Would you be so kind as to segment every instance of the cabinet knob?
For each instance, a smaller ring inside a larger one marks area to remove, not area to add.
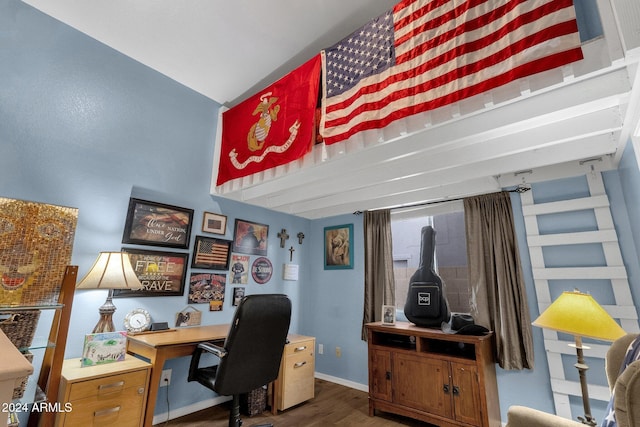
[[[460,394],[460,390],[458,386],[453,386],[453,393],[454,395],[458,395]]]
[[[298,368],[303,366],[306,365],[307,362],[305,361],[301,361],[303,362],[298,362],[294,364],[294,368]]]
[[[137,391],[138,394],[144,394],[145,388],[143,387],[139,387]]]
[[[307,347],[308,346],[299,346],[301,347],[297,347],[293,350],[296,352],[304,351]]]
[[[450,388],[449,384],[444,384],[443,386],[443,390],[445,394],[449,394],[450,390]]]

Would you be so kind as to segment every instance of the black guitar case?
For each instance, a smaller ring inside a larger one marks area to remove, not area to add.
[[[450,312],[445,290],[444,283],[434,270],[435,238],[435,230],[430,226],[422,227],[421,236],[421,258],[419,268],[411,277],[404,312],[408,320],[418,326],[427,327],[441,327],[442,322],[447,322],[450,316]]]

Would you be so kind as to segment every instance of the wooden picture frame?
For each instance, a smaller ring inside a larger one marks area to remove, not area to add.
[[[169,247],[173,248],[188,249],[190,238],[194,210],[186,208],[133,198],[130,199],[123,235],[122,243]]]
[[[324,227],[324,269],[353,269],[353,224],[346,224],[344,225]]]
[[[144,286],[141,290],[114,289],[113,294],[114,297],[148,297],[171,296],[181,296],[184,292],[189,253],[153,251],[143,250],[132,248],[123,248],[122,251],[129,254],[132,266],[137,277]]]
[[[190,267],[203,269],[226,270],[229,268],[229,263],[231,251],[231,241],[203,236],[196,236],[193,249],[193,254]]]
[[[269,225],[239,219],[235,219],[233,247],[233,251],[236,252],[254,255],[266,256],[267,254]]]
[[[227,216],[210,212],[204,212],[203,217],[202,231],[204,232],[223,235],[226,234]]]

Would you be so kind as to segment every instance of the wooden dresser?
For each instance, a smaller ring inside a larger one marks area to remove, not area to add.
[[[369,415],[374,416],[376,410],[398,414],[434,424],[443,427],[501,427],[495,367],[492,346],[493,335],[477,336],[446,334],[437,329],[423,328],[401,321],[393,325],[383,325],[378,322],[367,324],[369,365]]]
[[[62,370],[59,397],[63,410],[58,413],[56,420],[56,425],[65,427],[76,426],[81,427],[96,426],[138,427],[143,425],[143,419],[148,388],[151,364],[127,354],[125,361],[89,367],[80,367],[80,358],[64,360]]]
[[[278,378],[273,385],[273,400],[272,411],[275,415],[278,410],[284,410],[314,397],[315,377],[315,338],[301,335],[291,334],[288,337],[289,342],[285,347],[283,354]]]

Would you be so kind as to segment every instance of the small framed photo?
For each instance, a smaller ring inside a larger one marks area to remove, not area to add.
[[[202,231],[210,233],[223,235],[226,233],[227,217],[224,215],[208,212],[204,212],[203,216],[203,220]]]
[[[232,305],[234,306],[238,306],[240,302],[245,295],[245,288],[243,287],[235,287],[233,290],[233,300]]]
[[[353,269],[353,246],[352,242],[353,238],[353,224],[342,225],[327,227],[324,228],[325,253],[324,258],[324,269]]]
[[[227,270],[229,267],[231,241],[201,236],[196,236],[195,240],[191,266],[193,268]]]
[[[387,325],[395,325],[396,317],[396,311],[394,306],[390,305],[383,305],[382,308],[382,324]]]
[[[132,198],[130,198],[122,242],[124,243],[188,249],[193,216],[193,210],[191,209],[174,206]]]

